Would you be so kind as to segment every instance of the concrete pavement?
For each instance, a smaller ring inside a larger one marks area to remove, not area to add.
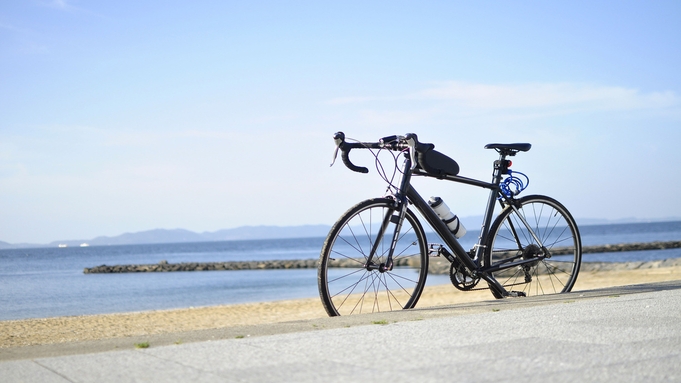
[[[151,347],[147,349],[131,349],[136,340],[130,338],[66,345],[40,346],[0,350],[0,382],[145,382],[149,381],[248,382],[290,381],[294,382],[428,382],[451,381],[484,382],[488,381],[559,382],[566,381],[648,382],[681,381],[681,281],[594,290],[545,297],[509,299],[369,315],[335,318],[147,337]],[[184,336],[183,344],[173,344]]]

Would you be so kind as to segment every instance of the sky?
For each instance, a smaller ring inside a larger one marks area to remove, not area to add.
[[[673,1],[147,1],[24,0],[0,3],[0,240],[12,243],[44,243],[163,228],[204,232],[250,225],[332,224],[347,208],[363,199],[384,195],[385,188],[368,153],[357,153],[353,160],[372,169],[369,174],[353,173],[339,163],[329,167],[334,147],[332,137],[337,130],[363,142],[410,131],[458,161],[463,176],[489,181],[496,153],[482,148],[490,142],[530,142],[532,149],[513,158],[513,168],[530,176],[530,185],[524,194],[545,194],[560,200],[577,219],[664,219],[681,217],[679,157],[681,127],[681,2]],[[417,178],[413,183],[423,196],[440,195],[460,217],[483,215],[486,190]]]

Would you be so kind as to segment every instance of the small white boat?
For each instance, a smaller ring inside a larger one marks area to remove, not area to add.
[[[80,247],[86,247],[91,246],[87,243],[84,243],[80,244]]]
[[[59,244],[58,247],[61,248],[65,248],[69,245],[65,244]]]

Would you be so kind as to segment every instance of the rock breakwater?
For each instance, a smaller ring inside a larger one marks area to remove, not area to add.
[[[620,252],[632,251],[655,250],[660,250],[677,248],[681,248],[681,241],[657,241],[655,242],[639,243],[611,244],[596,246],[587,246],[583,247],[583,253],[597,253]]]
[[[316,268],[317,259],[310,259],[308,260],[293,260],[271,261],[218,262],[200,263],[196,262],[180,263],[169,263],[163,260],[157,264],[119,265],[102,265],[91,268],[84,268],[84,274],[101,273],[120,273],[143,272],[167,272],[192,271],[242,270],[282,269]]]
[[[156,264],[121,265],[102,265],[84,269],[84,274],[105,273],[163,272],[192,271],[245,270],[282,269],[304,269],[317,267],[317,259],[308,259],[304,260],[241,261],[201,263],[197,262],[179,263],[170,263],[163,261]],[[666,242],[634,243],[583,247],[583,253],[600,253],[634,251],[653,250],[681,248],[681,241],[668,241]],[[615,263],[591,263],[583,262],[581,270],[588,271],[658,267],[672,266],[681,264],[681,258],[662,261]],[[429,272],[436,274],[449,274],[449,264],[444,258],[431,258]],[[334,260],[329,267],[356,267],[362,261],[350,259]],[[396,266],[407,266],[407,259],[396,259]]]

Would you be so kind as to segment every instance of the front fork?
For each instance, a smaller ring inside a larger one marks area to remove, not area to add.
[[[375,243],[373,245],[365,266],[370,271],[377,270],[381,273],[392,270],[394,266],[393,259],[394,252],[400,237],[401,228],[407,213],[408,201],[405,191],[409,188],[412,170],[412,157],[406,152],[402,175],[400,183],[400,187],[394,195],[394,209],[389,210],[383,220],[380,231],[377,236]],[[388,254],[385,262],[377,265],[372,261],[383,238],[391,223],[395,224]]]
[[[396,200],[395,203],[395,209],[390,209],[386,214],[382,222],[381,227],[365,264],[365,268],[370,271],[377,270],[382,273],[393,269],[393,256],[397,243],[401,229],[402,223],[406,214],[406,203],[401,203]],[[383,239],[383,238],[391,223],[395,224],[393,236],[387,258],[384,263],[374,264],[373,260]]]

